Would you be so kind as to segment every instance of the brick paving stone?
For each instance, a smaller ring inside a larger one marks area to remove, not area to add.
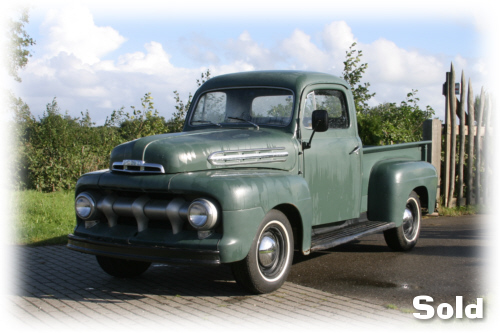
[[[210,330],[238,328],[238,333],[264,327],[269,329],[308,330],[319,328],[343,327],[350,328],[369,328],[403,325],[413,325],[417,322],[412,316],[369,303],[286,282],[278,291],[265,295],[250,295],[236,284],[228,267],[197,267],[154,264],[143,276],[132,279],[119,279],[111,277],[101,270],[94,257],[72,251],[63,246],[47,246],[43,247],[15,247],[18,261],[18,272],[8,298],[11,321],[20,328],[60,329],[87,332],[91,330],[135,330],[145,327],[157,328],[190,332],[192,328]]]
[[[365,302],[340,296],[333,295],[315,290],[311,292],[310,288],[304,289],[301,285],[298,289],[302,291],[294,294],[295,297],[308,302],[323,301],[322,306],[326,306],[335,309],[342,310],[350,314],[362,314],[363,317],[372,318],[378,318],[383,317],[387,320],[397,318],[404,321],[406,319],[412,319],[409,314],[405,314],[389,310],[381,312],[380,310],[380,306]],[[348,316],[355,318],[351,315]],[[290,299],[290,296],[286,297]],[[308,303],[302,303],[305,305]]]

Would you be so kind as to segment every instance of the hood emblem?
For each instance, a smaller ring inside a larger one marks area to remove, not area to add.
[[[287,161],[288,153],[284,147],[279,147],[275,148],[264,148],[250,149],[234,150],[218,151],[209,155],[208,160],[209,163],[216,166],[224,166],[248,164],[262,163],[283,162]]]

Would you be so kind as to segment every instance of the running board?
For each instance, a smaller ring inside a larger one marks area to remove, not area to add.
[[[311,252],[324,250],[332,247],[346,243],[364,236],[372,234],[396,227],[395,222],[377,222],[367,221],[365,222],[348,224],[347,226],[339,228],[332,228],[333,230],[326,232],[319,232],[313,233],[311,248]]]

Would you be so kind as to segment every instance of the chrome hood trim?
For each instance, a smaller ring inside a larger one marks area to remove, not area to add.
[[[207,159],[210,164],[218,166],[225,166],[249,164],[260,163],[285,162],[289,154],[284,147],[277,147],[275,148],[260,148],[252,149],[232,150],[218,151],[209,155]]]

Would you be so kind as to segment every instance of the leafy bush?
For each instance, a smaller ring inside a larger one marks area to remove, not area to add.
[[[124,107],[118,110],[114,110],[109,118],[107,118],[104,127],[111,128],[115,127],[118,128],[118,133],[122,141],[129,141],[151,135],[169,132],[167,124],[164,117],[160,116],[158,112],[154,107],[153,98],[151,97],[151,93],[146,93],[141,100],[142,110],[131,105],[132,113],[126,112],[124,111]]]
[[[123,108],[113,113],[103,126],[95,126],[87,112],[79,118],[74,118],[66,114],[61,113],[55,98],[47,105],[46,110],[38,120],[32,115],[27,105],[19,99],[13,103],[15,113],[17,146],[19,147],[16,162],[16,168],[14,180],[18,189],[35,189],[41,191],[54,191],[73,188],[76,181],[82,174],[89,172],[107,168],[111,151],[118,144],[144,136],[168,132],[167,123],[154,108],[151,97],[148,92],[142,99],[142,109],[132,108],[132,113],[125,112]]]
[[[55,98],[47,105],[46,110],[38,121],[31,114],[28,107],[19,103],[16,116],[17,130],[20,150],[18,152],[18,169],[17,174],[18,188],[29,188],[44,191],[53,191],[72,188],[76,179],[84,173],[107,167],[110,150],[121,140],[116,134],[116,128],[110,127],[94,127],[88,114],[82,114],[82,118],[74,118],[66,114],[61,114]]]
[[[401,102],[399,106],[394,103],[389,103],[381,104],[375,107],[366,109],[358,113],[358,127],[360,137],[364,145],[388,145],[397,143],[414,142],[422,139],[422,125],[425,120],[431,118],[434,114],[434,110],[428,105],[425,110],[420,109],[417,103],[419,100],[416,96],[417,90],[412,90],[407,96],[406,100]]]

